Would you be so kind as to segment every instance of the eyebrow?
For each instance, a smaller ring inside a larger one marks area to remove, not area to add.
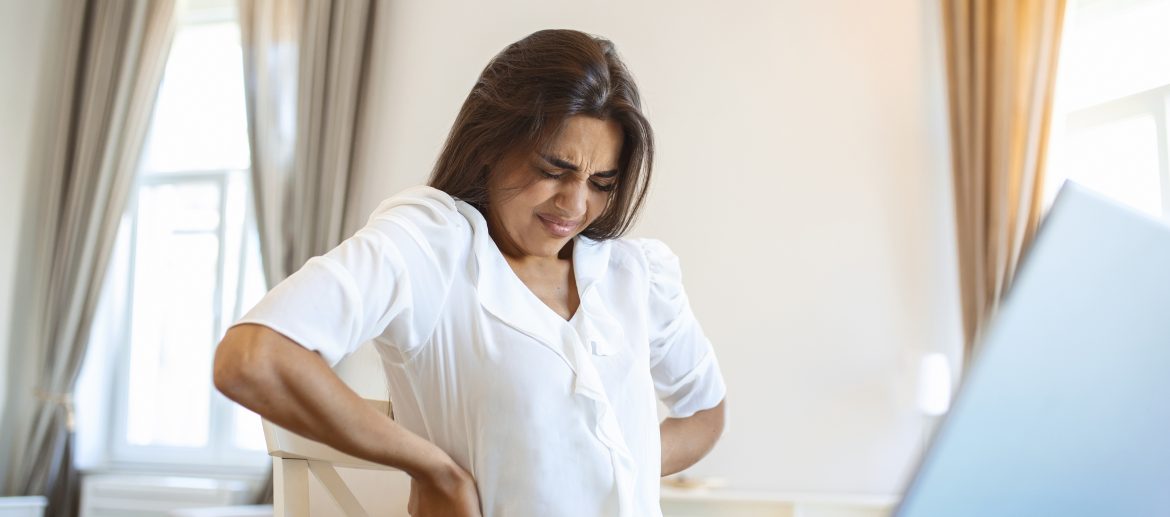
[[[539,156],[547,162],[557,167],[569,170],[576,172],[580,171],[580,167],[573,163],[563,159],[553,156],[542,154]],[[605,178],[615,177],[619,171],[616,168],[611,170],[595,172],[593,175]]]

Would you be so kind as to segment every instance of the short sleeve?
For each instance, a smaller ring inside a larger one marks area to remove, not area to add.
[[[726,387],[713,348],[694,315],[683,287],[678,257],[661,241],[644,239],[639,242],[647,262],[649,281],[649,327],[651,372],[658,398],[665,404],[671,417],[680,418],[690,416],[699,411],[715,407],[726,395]]]
[[[252,323],[267,326],[307,348],[319,352],[330,365],[334,365],[368,340],[379,338],[408,358],[430,339],[450,288],[456,261],[461,251],[470,248],[470,229],[449,195],[429,187],[415,187],[383,201],[360,230],[324,255],[311,258],[303,267],[275,286],[235,324]]]

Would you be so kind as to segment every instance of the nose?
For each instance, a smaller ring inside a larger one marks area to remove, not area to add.
[[[588,184],[587,180],[576,179],[572,181],[561,182],[561,186],[555,201],[556,207],[563,212],[565,216],[575,218],[584,216],[587,210]]]

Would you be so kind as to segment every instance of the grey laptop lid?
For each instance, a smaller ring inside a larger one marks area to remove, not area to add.
[[[1043,224],[953,404],[895,514],[899,517],[1081,516],[1136,517],[1170,516],[1170,227],[1107,200],[1075,184],[1066,183]]]

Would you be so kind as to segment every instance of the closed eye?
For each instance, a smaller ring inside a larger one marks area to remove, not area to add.
[[[600,183],[595,181],[591,181],[591,184],[598,190],[604,192],[610,192],[616,189],[617,185],[616,181],[612,181],[608,183]]]
[[[571,172],[577,172],[580,168],[564,160],[555,157],[541,156],[543,163],[533,164],[533,169],[543,178],[556,180],[561,179]],[[611,192],[617,188],[616,178],[619,172],[617,168],[592,174],[590,183],[593,188],[602,192]]]
[[[544,169],[539,167],[534,167],[535,170],[542,176],[549,179],[559,179],[565,175],[565,173],[555,173]]]

